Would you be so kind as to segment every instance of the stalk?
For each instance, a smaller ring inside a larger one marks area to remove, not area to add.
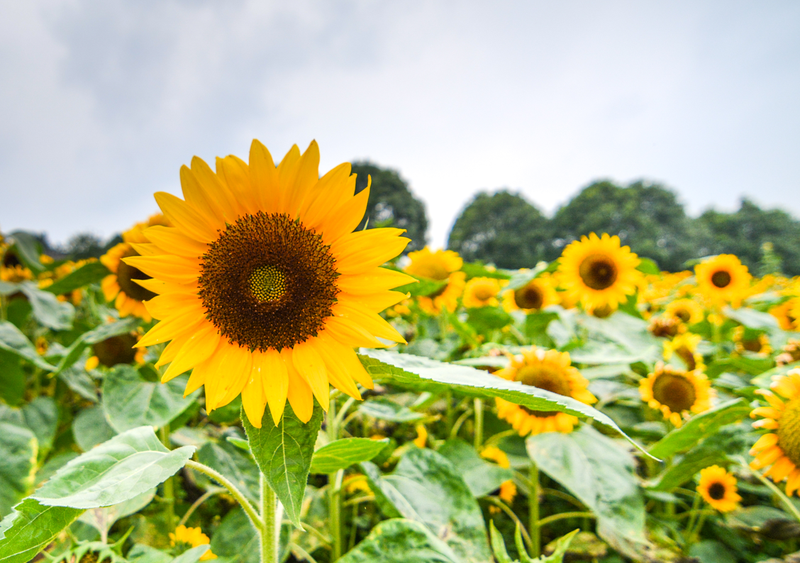
[[[278,563],[278,525],[276,515],[276,495],[267,482],[263,474],[260,474],[261,512],[260,540],[261,548],[261,563]]]
[[[531,539],[532,549],[532,557],[537,558],[541,552],[540,524],[539,517],[539,471],[535,462],[531,461],[530,472],[529,476],[530,480],[529,501],[529,535]]]

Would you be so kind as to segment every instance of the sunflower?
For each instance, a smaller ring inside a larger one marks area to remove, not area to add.
[[[425,312],[431,315],[437,315],[444,311],[454,312],[458,305],[458,300],[464,292],[466,284],[466,272],[455,271],[449,275],[447,284],[437,292],[428,296],[421,296],[417,298],[418,306]]]
[[[703,321],[704,317],[704,310],[702,306],[692,299],[686,298],[680,298],[668,303],[665,309],[665,315],[678,319],[687,325],[692,325]]]
[[[11,283],[19,283],[33,279],[33,275],[30,269],[26,268],[20,264],[6,266],[0,265],[0,281]]]
[[[495,375],[511,381],[516,381],[561,395],[568,396],[587,404],[593,404],[597,399],[587,390],[588,382],[571,363],[569,353],[533,347],[529,351],[524,351],[520,357],[511,357],[511,365],[507,368],[496,371]],[[535,411],[499,398],[496,401],[499,417],[507,421],[522,436],[556,431],[570,433],[578,421],[577,417],[561,412],[549,412]]]
[[[739,505],[741,498],[737,491],[737,481],[735,477],[720,466],[712,465],[700,471],[700,478],[697,490],[703,499],[715,509],[721,512],[727,512],[735,510]]]
[[[697,353],[698,346],[702,340],[701,336],[693,333],[685,332],[676,336],[670,341],[665,341],[663,355],[664,359],[668,361],[672,358],[673,354],[679,357],[683,362],[689,371],[696,370],[704,370],[705,366],[702,355]]]
[[[430,248],[426,246],[422,250],[411,252],[407,255],[410,260],[409,265],[405,268],[405,272],[416,277],[422,277],[434,280],[441,281],[448,279],[451,273],[460,270],[463,264],[463,259],[459,256],[457,252],[450,250],[439,250],[432,252]]]
[[[177,526],[174,532],[169,533],[170,543],[173,547],[178,546],[182,544],[193,548],[202,545],[206,545],[210,544],[210,538],[198,527],[187,527],[181,524]],[[216,559],[218,557],[209,549],[204,555],[200,557],[200,561],[204,561]]]
[[[660,316],[653,317],[648,328],[650,333],[657,337],[667,338],[671,338],[686,330],[686,327],[680,319],[667,315],[658,315]]]
[[[147,322],[152,321],[152,316],[144,305],[144,301],[151,299],[157,294],[142,286],[137,281],[150,279],[150,277],[137,268],[127,263],[126,258],[140,256],[140,252],[135,249],[134,245],[147,243],[148,239],[143,234],[145,228],[156,225],[165,226],[170,225],[163,215],[155,214],[149,218],[147,222],[139,223],[122,234],[123,242],[116,245],[107,251],[105,255],[100,258],[101,263],[112,272],[102,280],[101,287],[107,301],[114,301],[115,308],[119,311],[120,317],[126,317],[130,315],[141,318]]]
[[[742,264],[736,256],[728,254],[722,254],[701,262],[695,268],[695,274],[700,292],[713,303],[717,305],[728,303],[738,307],[743,299],[749,295],[751,277],[746,266]]]
[[[352,349],[359,346],[384,347],[386,341],[405,341],[378,313],[408,297],[390,289],[415,281],[404,273],[379,267],[400,254],[409,242],[401,229],[384,228],[355,231],[365,212],[370,188],[355,194],[355,178],[346,162],[319,178],[319,146],[313,141],[303,155],[294,145],[276,168],[268,149],[254,139],[248,164],[233,155],[217,160],[217,173],[196,156],[191,167],[180,168],[184,200],[163,192],[154,197],[173,227],[155,226],[143,232],[150,243],[131,245],[141,256],[124,258],[125,263],[154,278],[137,282],[158,296],[147,302],[149,313],[161,321],[137,343],[138,348],[171,341],[162,353],[158,364],[171,363],[161,379],[166,382],[192,368],[186,394],[204,385],[207,411],[222,407],[241,394],[245,413],[252,424],[259,428],[266,404],[277,425],[288,401],[298,418],[306,423],[311,417],[315,398],[326,411],[330,397],[329,383],[349,396],[360,399],[356,381],[369,389],[373,383]]]
[[[636,290],[642,275],[636,269],[640,261],[636,255],[630,251],[628,246],[621,247],[619,237],[606,234],[599,238],[594,232],[587,236],[583,236],[580,241],[574,241],[566,247],[561,257],[558,272],[562,284],[575,300],[579,300],[585,308],[592,310],[604,306],[608,306],[614,309]]]
[[[502,306],[508,312],[516,310],[521,310],[527,313],[538,311],[552,305],[557,304],[559,300],[551,279],[548,274],[542,274],[529,282],[524,286],[514,290],[510,289],[503,291],[502,296]]]
[[[709,409],[714,392],[705,374],[697,370],[691,371],[680,370],[660,362],[656,366],[655,371],[646,378],[641,380],[639,389],[642,400],[655,410],[660,410],[665,419],[669,420],[675,427],[681,427],[683,419],[690,417],[690,413],[699,413]]]
[[[475,308],[498,305],[498,301],[497,297],[502,287],[501,280],[495,278],[485,277],[477,277],[467,281],[464,288],[463,303],[466,308]]]
[[[495,446],[487,446],[481,452],[481,456],[485,459],[493,461],[501,467],[506,469],[510,468],[510,462],[507,454]],[[517,488],[513,480],[507,480],[502,483],[499,490],[499,498],[509,505],[512,503],[517,494]],[[489,507],[492,512],[498,511],[497,507]]]
[[[134,348],[139,339],[139,334],[135,332],[110,337],[102,341],[96,343],[92,346],[93,354],[86,362],[85,366],[87,370],[91,370],[95,369],[100,365],[110,368],[120,364],[139,364],[143,362],[146,351],[146,348]]]
[[[800,328],[800,323],[798,323],[798,314],[800,314],[800,298],[793,297],[788,300],[774,307],[770,308],[769,313],[776,318],[782,330],[791,331]]]
[[[749,464],[754,470],[770,467],[763,473],[777,483],[787,480],[786,494],[790,496],[800,489],[800,369],[794,369],[781,376],[774,376],[769,390],[761,390],[756,392],[764,396],[769,405],[755,408],[751,413],[751,418],[764,417],[753,423],[753,428],[762,428],[775,431],[762,435],[749,452],[755,459]]]
[[[748,330],[743,326],[739,326],[734,329],[732,337],[735,346],[735,350],[738,354],[742,354],[748,352],[764,357],[768,356],[772,351],[768,336],[763,332],[759,332]]]
[[[780,354],[777,355],[775,359],[778,366],[782,366],[794,362],[800,361],[800,341],[793,339],[788,339],[787,343],[783,347]]]

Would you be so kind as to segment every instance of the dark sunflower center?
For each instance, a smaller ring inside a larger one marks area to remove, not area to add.
[[[711,281],[714,286],[721,289],[727,287],[731,282],[731,276],[729,272],[725,271],[716,271],[711,277]]]
[[[688,371],[692,371],[696,369],[697,365],[694,353],[691,350],[684,346],[682,346],[674,351],[685,363]]]
[[[107,367],[112,367],[119,364],[128,364],[133,362],[136,355],[136,350],[132,347],[137,343],[137,339],[134,335],[128,334],[111,337],[93,345],[93,352],[101,364]]]
[[[607,256],[603,255],[593,255],[584,259],[579,268],[579,274],[584,283],[591,289],[602,290],[609,288],[615,283],[618,275],[617,267],[614,261]]]
[[[514,380],[524,384],[546,390],[561,395],[568,396],[572,393],[568,382],[562,373],[556,369],[545,366],[523,366],[517,370]],[[529,414],[536,416],[543,417],[553,416],[558,413],[554,411],[538,411],[522,406],[521,408]]]
[[[726,493],[726,486],[719,482],[714,482],[708,489],[708,494],[711,499],[716,500],[720,500],[724,498]]]
[[[151,279],[151,277],[145,274],[138,269],[125,263],[126,262],[120,261],[116,274],[118,283],[121,289],[128,297],[140,301],[144,301],[152,299],[156,294],[144,288],[133,280],[142,280]],[[140,256],[137,252],[131,249],[122,257],[125,258],[135,256]]]
[[[691,317],[691,313],[686,309],[679,309],[674,312],[675,316],[685,323],[688,323]]]
[[[544,299],[544,295],[539,287],[533,284],[530,284],[515,291],[514,296],[515,304],[522,309],[539,309],[542,307]]]
[[[665,372],[658,376],[653,385],[653,397],[660,403],[667,406],[673,412],[679,413],[690,409],[694,404],[696,400],[696,391],[691,381],[681,375]]]
[[[779,426],[777,430],[778,440],[778,444],[785,454],[796,466],[800,467],[800,396],[789,401],[784,410],[779,420]]]
[[[325,319],[331,316],[337,293],[335,260],[320,236],[284,214],[259,213],[244,216],[228,227],[209,247],[202,259],[199,293],[208,318],[231,343],[254,350],[290,348],[318,334],[324,327]]]
[[[743,348],[748,351],[757,353],[761,351],[762,347],[761,339],[757,338],[755,339],[743,339],[742,344]]]

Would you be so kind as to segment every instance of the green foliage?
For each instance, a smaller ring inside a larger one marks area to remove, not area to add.
[[[458,471],[475,497],[485,496],[496,490],[505,482],[513,478],[513,471],[489,462],[480,457],[473,447],[461,440],[448,440],[439,448],[438,453],[448,459]]]
[[[110,273],[106,267],[99,262],[90,262],[71,272],[43,290],[58,295],[65,294],[93,283],[98,283],[106,276]]]
[[[215,442],[209,441],[198,450],[197,457],[199,462],[216,470],[229,480],[252,502],[258,502],[259,496],[259,476],[258,467],[254,464],[251,456],[235,445],[225,441]]]
[[[78,518],[83,511],[79,509],[57,506],[47,506],[29,497],[15,507],[15,511],[0,522],[0,563],[26,563],[31,560],[43,549],[63,530]]]
[[[6,422],[0,422],[0,477],[0,517],[9,514],[11,508],[32,490],[34,482],[38,449],[38,443],[34,434],[29,429]]]
[[[375,440],[367,438],[347,438],[336,440],[318,449],[313,455],[310,473],[315,474],[332,474],[341,469],[346,469],[354,464],[371,460],[381,452],[389,442],[389,439]]]
[[[354,549],[337,561],[341,563],[460,563],[464,561],[444,542],[438,538],[424,525],[414,520],[397,518],[382,522],[372,530],[369,536]]]
[[[385,397],[375,397],[364,401],[358,407],[360,412],[371,417],[392,422],[411,422],[418,421],[424,418],[424,414],[412,411],[407,407],[400,405]]]
[[[366,188],[369,176],[371,180],[370,194],[364,221],[357,228],[389,226],[407,230],[406,236],[412,240],[404,252],[422,249],[426,245],[428,222],[424,204],[413,195],[404,179],[394,170],[385,168],[366,162],[353,162],[352,173],[357,174],[356,185],[356,194]]]
[[[477,194],[464,209],[456,220],[448,238],[448,249],[455,250],[467,261],[481,261],[494,264],[500,268],[513,268],[532,267],[545,257],[545,244],[549,237],[549,228],[548,221],[537,208],[525,200],[521,195],[502,190],[490,195],[484,192]]]

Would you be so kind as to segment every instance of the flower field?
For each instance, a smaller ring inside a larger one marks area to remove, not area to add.
[[[255,140],[247,162],[234,156],[218,159],[215,171],[197,157],[180,171],[183,199],[162,192],[155,195],[162,212],[131,227],[102,258],[75,262],[47,257],[28,232],[3,233],[0,250],[0,562],[157,563],[304,561],[321,563],[598,561],[788,562],[800,547],[800,281],[774,273],[756,277],[733,255],[710,256],[670,274],[604,232],[567,243],[560,258],[513,271],[465,261],[455,252],[426,248],[402,255],[408,242],[400,228],[359,229],[370,189],[357,193],[348,163],[320,175],[316,142],[303,153],[295,146],[277,165],[268,150]]]

